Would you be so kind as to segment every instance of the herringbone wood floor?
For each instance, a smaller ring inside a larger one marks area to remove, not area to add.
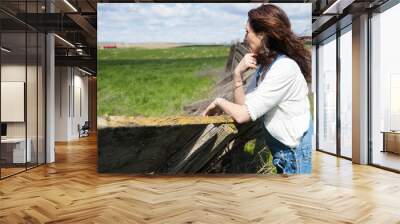
[[[400,223],[400,175],[372,167],[355,165],[348,161],[318,152],[314,153],[314,166],[312,175],[302,175],[287,177],[246,175],[220,176],[153,177],[126,175],[97,174],[96,169],[96,140],[94,136],[73,142],[56,145],[56,163],[40,167],[7,179],[0,181],[0,223],[178,223],[386,223]]]

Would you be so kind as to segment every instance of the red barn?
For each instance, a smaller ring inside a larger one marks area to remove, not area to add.
[[[104,49],[117,48],[117,46],[115,45],[104,45],[103,47]]]

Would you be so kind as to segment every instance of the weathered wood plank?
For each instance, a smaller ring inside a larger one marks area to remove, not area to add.
[[[232,125],[223,124],[218,126],[213,125],[209,125],[203,132],[201,136],[193,141],[194,145],[186,148],[188,149],[181,150],[184,152],[189,149],[189,153],[184,154],[178,152],[173,161],[177,161],[178,163],[171,165],[173,166],[169,169],[169,173],[196,173],[216,155],[218,154],[233,140],[237,133],[236,127]]]
[[[99,155],[98,159],[99,163],[99,172],[112,172],[145,173],[166,172],[171,173],[196,172],[216,154],[225,147],[237,132],[232,119],[226,116],[196,116],[156,118],[144,118],[126,117],[118,116],[99,119],[100,127],[98,131],[99,139]]]
[[[250,123],[243,125],[236,124],[224,116],[213,116],[209,117],[197,116],[185,117],[184,121],[179,119],[159,118],[150,122],[141,122],[142,126],[138,126],[134,118],[125,118],[119,117],[115,120],[112,119],[116,117],[107,117],[109,126],[103,125],[98,131],[98,168],[99,172],[133,173],[167,173],[171,174],[182,173],[195,173],[209,169],[208,165],[220,158],[230,150],[237,147],[241,147],[249,140],[259,134],[261,129],[256,125],[259,123]],[[132,122],[124,126],[121,122],[128,120]],[[237,139],[241,139],[229,147],[228,146]],[[206,123],[213,122],[227,122],[225,123]]]
[[[117,173],[155,173],[159,170],[163,171],[166,169],[162,166],[167,163],[168,159],[181,150],[187,143],[190,139],[195,138],[201,134],[207,125],[202,123],[201,125],[158,126],[140,127],[121,127],[103,128],[98,130],[98,171],[104,173],[104,172]]]
[[[99,129],[105,128],[128,127],[153,127],[168,126],[191,125],[208,124],[229,123],[233,123],[234,121],[230,116],[224,115],[219,116],[179,116],[157,117],[145,117],[123,116],[114,116],[98,117],[98,125]]]
[[[249,53],[249,50],[242,44],[239,43],[235,45],[236,48],[235,49],[236,53],[241,55],[241,57],[244,57],[245,54]]]

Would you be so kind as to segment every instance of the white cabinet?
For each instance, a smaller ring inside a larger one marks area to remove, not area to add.
[[[11,146],[12,154],[12,163],[20,163],[31,162],[32,153],[31,155],[32,142],[30,138],[27,138],[27,140],[25,143],[25,138],[9,138],[5,139],[1,140],[2,147],[7,147],[9,150]],[[25,152],[25,145],[27,142],[27,146],[26,148],[27,150]]]

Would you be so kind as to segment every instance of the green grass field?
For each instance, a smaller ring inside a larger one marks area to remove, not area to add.
[[[217,77],[215,73],[219,69],[223,71],[229,52],[229,46],[187,46],[174,48],[156,49],[133,48],[111,49],[98,49],[98,115],[158,116],[178,115],[183,113],[182,107],[195,101],[206,98],[212,89]]]

